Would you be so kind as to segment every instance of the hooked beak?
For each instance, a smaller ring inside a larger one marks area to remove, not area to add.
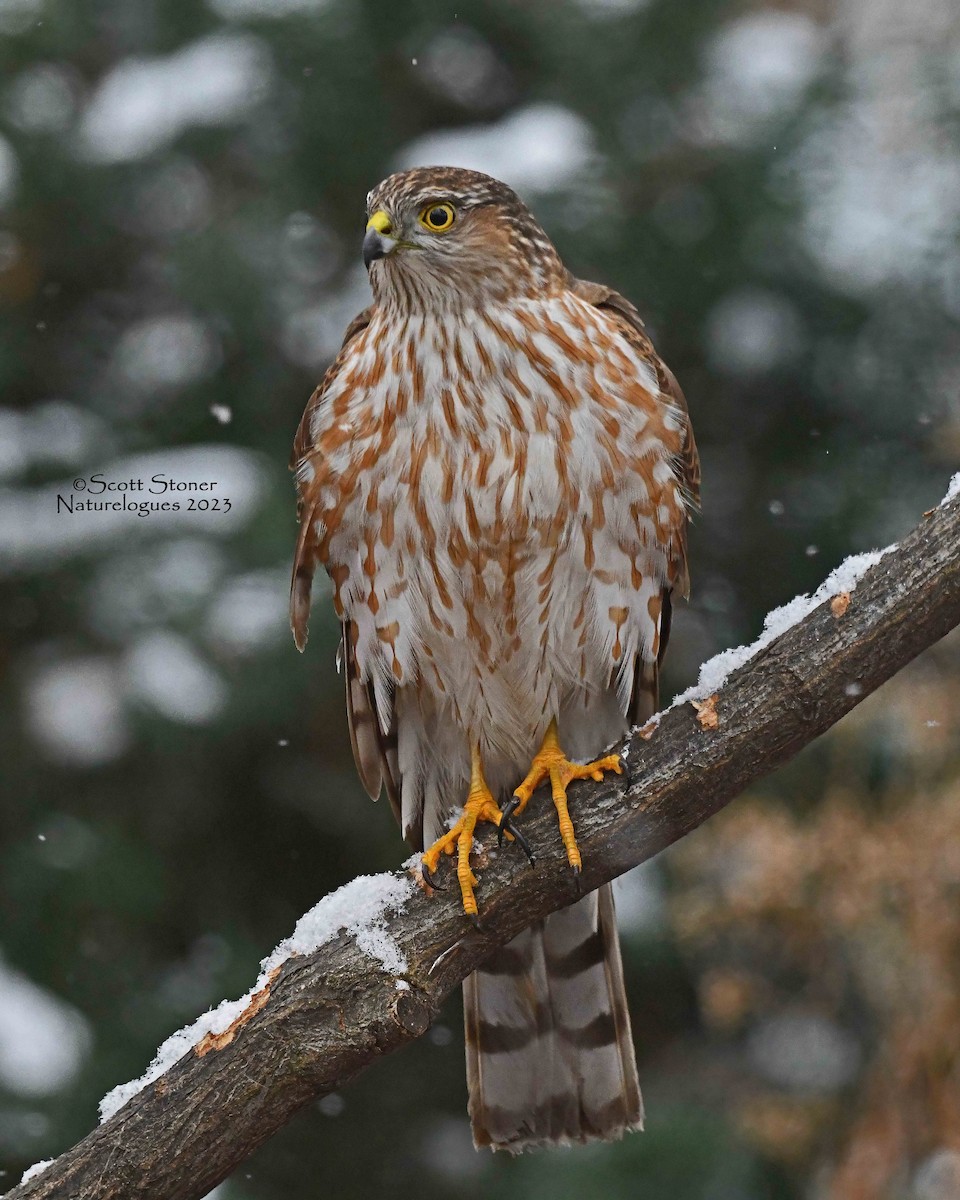
[[[380,210],[371,217],[367,225],[362,247],[362,254],[364,266],[369,270],[371,263],[390,254],[397,245],[397,238],[392,236],[393,230],[392,222],[386,212]]]

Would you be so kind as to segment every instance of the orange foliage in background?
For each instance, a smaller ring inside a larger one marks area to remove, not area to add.
[[[695,969],[702,1017],[711,1045],[731,1077],[724,1081],[742,1133],[765,1153],[813,1182],[813,1195],[839,1200],[953,1200],[960,1195],[960,725],[960,638],[956,633],[855,710],[815,752],[828,759],[821,797],[785,799],[790,771],[775,778],[781,794],[751,793],[678,845],[671,854],[671,919],[683,952]]]

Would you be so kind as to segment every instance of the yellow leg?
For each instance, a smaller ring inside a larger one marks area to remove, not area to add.
[[[461,816],[453,827],[424,852],[421,865],[427,877],[436,871],[442,853],[450,855],[457,849],[457,874],[464,911],[467,915],[476,916],[478,910],[474,890],[477,880],[470,867],[469,860],[475,827],[479,821],[487,821],[500,826],[503,815],[484,780],[479,745],[472,748],[471,763],[471,781],[468,796]]]
[[[566,788],[575,779],[591,778],[600,782],[605,771],[623,772],[620,757],[615,754],[587,764],[573,763],[566,757],[559,744],[556,720],[550,722],[539,751],[534,757],[529,773],[514,793],[517,803],[506,806],[511,816],[521,813],[539,784],[549,778],[553,800],[557,812],[560,831],[570,865],[579,873],[582,863],[568,809]]]

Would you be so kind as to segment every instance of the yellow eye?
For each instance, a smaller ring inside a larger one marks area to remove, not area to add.
[[[421,212],[419,216],[419,223],[432,232],[446,232],[454,222],[456,214],[454,209],[450,204],[442,203],[428,205]]]

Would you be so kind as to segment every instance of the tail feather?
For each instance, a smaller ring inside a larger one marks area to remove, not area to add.
[[[625,993],[611,888],[607,886],[523,932],[464,983],[464,997],[469,1105],[475,1143],[516,1153],[536,1145],[617,1139],[625,1130],[642,1128],[643,1113]]]

